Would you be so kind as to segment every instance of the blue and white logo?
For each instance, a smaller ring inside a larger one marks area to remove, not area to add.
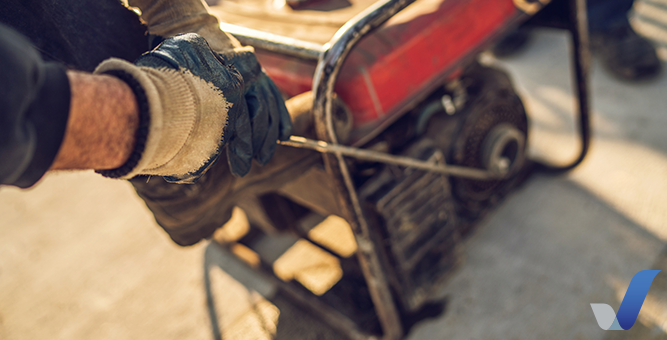
[[[653,280],[660,270],[644,270],[637,273],[632,279],[620,306],[617,314],[615,314],[613,308],[607,304],[599,303],[591,303],[594,314],[600,327],[605,330],[628,330],[634,325],[648,292]]]

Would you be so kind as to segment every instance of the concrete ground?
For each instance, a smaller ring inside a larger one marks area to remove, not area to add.
[[[562,177],[535,176],[482,223],[465,245],[465,263],[440,293],[450,301],[443,316],[416,324],[407,339],[667,339],[667,274],[659,273],[635,325],[630,331],[605,332],[598,327],[589,303],[608,303],[616,310],[634,273],[649,268],[667,269],[667,72],[649,82],[629,84],[613,79],[594,61],[592,79],[595,135],[590,155],[581,167]],[[269,303],[256,292],[272,295],[276,290],[268,283],[255,280],[249,288],[239,283],[244,273],[234,271],[226,258],[203,243],[184,249],[171,243],[127,182],[106,179],[89,172],[50,174],[31,190],[0,188],[0,340],[41,339],[301,339],[336,339],[340,336],[278,296]],[[511,72],[531,117],[531,154],[563,162],[574,155],[577,145],[573,142],[572,101],[567,61],[567,37],[559,31],[539,31],[525,52],[499,63]],[[639,1],[633,21],[638,30],[656,42],[662,62],[667,61],[667,0]],[[210,322],[205,282],[211,290],[215,323]]]

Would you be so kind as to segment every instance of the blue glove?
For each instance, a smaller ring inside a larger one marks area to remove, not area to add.
[[[276,86],[262,70],[254,54],[252,47],[243,47],[234,37],[221,31],[218,19],[209,13],[208,9],[201,0],[129,0],[129,5],[141,9],[141,18],[146,24],[153,44],[159,43],[162,39],[182,33],[192,32],[197,33],[206,39],[212,50],[220,54],[227,63],[233,65],[241,73],[245,85],[243,91],[248,107],[249,117],[239,117],[234,134],[229,136],[229,144],[227,150],[228,160],[232,173],[237,176],[244,176],[250,169],[253,157],[264,166],[271,158],[275,150],[277,140],[287,140],[291,132],[291,122],[282,97]],[[247,145],[252,145],[250,152]]]
[[[236,136],[240,139],[244,139],[244,144],[250,142],[253,147],[252,155],[235,153],[236,149],[232,153],[228,152],[230,165],[234,168],[242,168],[242,164],[246,164],[249,170],[252,156],[261,164],[265,164],[273,157],[277,140],[285,141],[290,138],[292,127],[291,121],[283,99],[276,85],[263,71],[256,58],[252,48],[246,47],[220,54],[225,61],[240,71],[244,81],[244,92],[253,133],[244,136],[237,130]]]

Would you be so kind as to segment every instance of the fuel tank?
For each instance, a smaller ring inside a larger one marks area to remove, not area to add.
[[[335,90],[353,114],[352,144],[360,144],[419,103],[429,93],[439,85],[458,76],[463,68],[494,39],[527,18],[522,0],[417,0],[374,32],[361,40],[350,53],[338,77]],[[211,11],[223,22],[319,44],[327,44],[341,26],[373,4],[374,0],[329,0],[293,1],[289,4],[280,0],[224,0],[211,7]],[[311,90],[316,62],[278,54],[258,49],[257,54],[262,66],[288,98]]]

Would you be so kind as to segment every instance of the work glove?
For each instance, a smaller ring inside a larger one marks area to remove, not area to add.
[[[277,87],[262,69],[257,60],[252,47],[244,47],[232,36],[220,30],[218,20],[208,12],[207,6],[200,0],[129,0],[129,6],[140,8],[142,20],[146,22],[149,33],[153,36],[155,41],[181,33],[190,32],[198,33],[208,41],[211,47],[215,51],[229,64],[234,66],[242,75],[244,82],[244,93],[248,108],[251,131],[236,131],[227,150],[228,160],[232,173],[237,176],[244,176],[250,169],[252,158],[256,159],[262,165],[266,164],[274,154],[277,140],[288,140],[291,133],[291,121],[282,97]],[[246,152],[245,145],[252,145],[251,152]]]
[[[223,147],[234,142],[234,137],[238,135],[249,135],[251,129],[246,101],[243,92],[243,81],[238,71],[212,51],[204,38],[193,33],[180,35],[167,39],[154,49],[138,58],[133,64],[119,59],[109,59],[101,63],[95,70],[95,74],[109,74],[124,80],[132,89],[136,96],[140,114],[140,122],[135,149],[126,164],[117,169],[98,171],[110,177],[131,178],[137,175],[162,175],[167,181],[177,183],[193,183],[216,161]],[[252,154],[251,143],[237,143],[233,146],[238,154]],[[239,172],[247,171],[242,167]]]

